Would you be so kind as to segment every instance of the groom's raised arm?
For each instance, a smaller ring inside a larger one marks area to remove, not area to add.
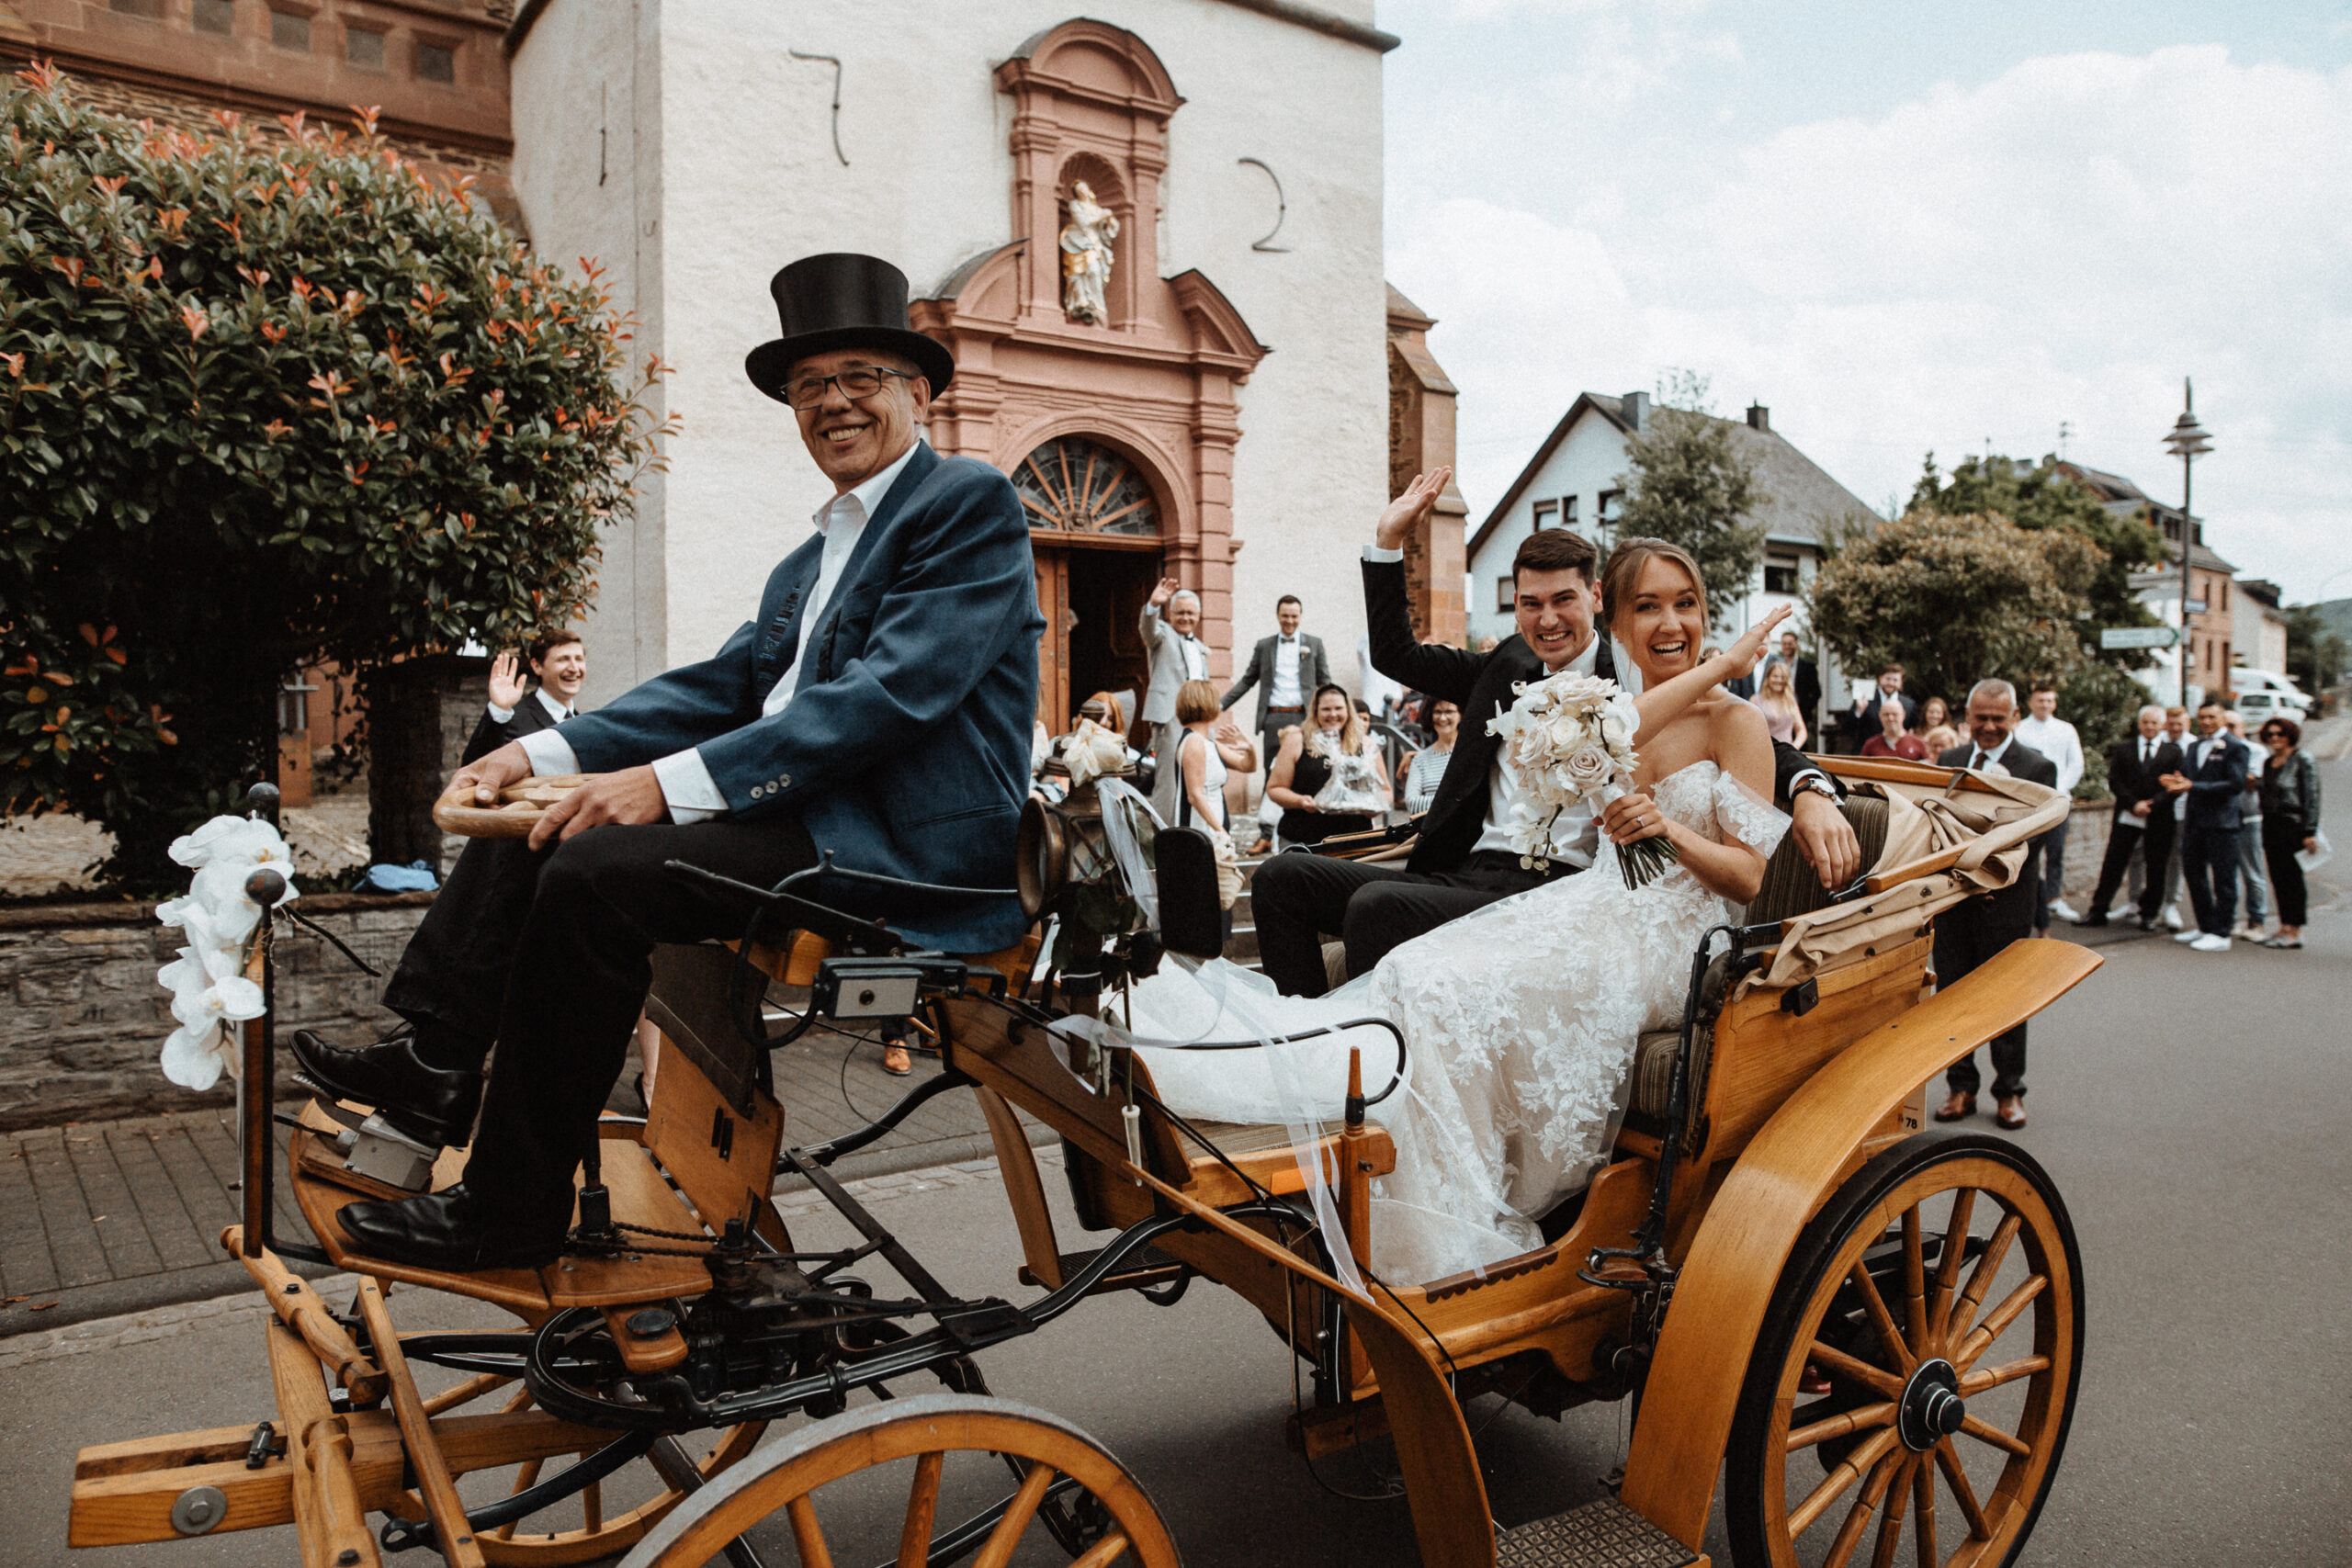
[[[1369,650],[1374,669],[1407,686],[1465,707],[1486,657],[1440,644],[1417,641],[1410,622],[1405,569],[1400,555],[1374,547],[1366,548],[1363,565]]]

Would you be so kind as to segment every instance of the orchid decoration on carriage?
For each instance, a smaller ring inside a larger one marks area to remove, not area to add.
[[[1553,841],[1550,834],[1563,811],[1581,801],[1592,801],[1595,813],[1626,794],[1639,760],[1632,742],[1640,719],[1632,696],[1608,679],[1565,671],[1533,682],[1514,682],[1515,702],[1488,722],[1488,730],[1501,739],[1503,758],[1522,787],[1507,830],[1523,868],[1544,869],[1567,847]],[[1679,856],[1669,839],[1653,836],[1619,847],[1619,862],[1628,888],[1647,885]]]
[[[246,883],[257,870],[273,869],[286,879],[278,906],[294,899],[291,851],[274,827],[261,819],[223,815],[174,841],[167,852],[175,862],[195,869],[189,894],[157,906],[156,917],[164,926],[179,928],[187,939],[175,960],[158,972],[157,980],[172,995],[171,1012],[180,1026],[164,1040],[160,1065],[170,1081],[193,1089],[210,1089],[225,1069],[234,1072],[238,1057],[225,1025],[261,1016],[265,1010],[262,988],[244,976],[246,955],[266,912],[246,892]]]

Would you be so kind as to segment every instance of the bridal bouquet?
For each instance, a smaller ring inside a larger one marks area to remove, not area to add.
[[[1594,816],[1626,793],[1639,759],[1631,742],[1640,721],[1632,697],[1611,680],[1565,671],[1533,682],[1514,682],[1515,702],[1488,722],[1488,731],[1501,738],[1504,761],[1519,780],[1523,794],[1514,804],[1509,832],[1524,867],[1544,868],[1565,849],[1550,837],[1562,811],[1580,801],[1590,801]],[[1619,860],[1628,888],[1646,885],[1679,857],[1669,839],[1653,836],[1619,847]]]

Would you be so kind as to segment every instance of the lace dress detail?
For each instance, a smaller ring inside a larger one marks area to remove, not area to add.
[[[1137,993],[1138,1010],[1176,1038],[1204,1034],[1203,1006],[1249,1017],[1254,1029],[1296,1029],[1378,1014],[1402,1024],[1411,1051],[1407,1089],[1374,1111],[1397,1144],[1397,1169],[1374,1182],[1374,1268],[1389,1280],[1422,1281],[1477,1268],[1542,1246],[1536,1219],[1581,1187],[1610,1149],[1640,1032],[1678,1024],[1692,953],[1703,931],[1726,918],[1726,904],[1678,864],[1638,889],[1625,886],[1613,846],[1604,840],[1591,869],[1488,906],[1395,949],[1372,973],[1321,998],[1277,998],[1262,979],[1219,963],[1192,980],[1217,999],[1186,1001],[1155,981]],[[1180,1112],[1271,1121],[1287,1078],[1320,1083],[1345,1056],[1343,1046],[1251,1075],[1227,1054],[1146,1053],[1160,1092]],[[1679,770],[1654,787],[1659,808],[1690,829],[1770,855],[1789,820],[1707,761]],[[1373,1039],[1361,1036],[1368,1086],[1388,1056]]]

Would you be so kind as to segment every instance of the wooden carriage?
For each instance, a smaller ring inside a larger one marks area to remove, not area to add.
[[[1334,1087],[1335,1125],[1301,1150],[1287,1128],[1185,1122],[1159,1106],[1142,1059],[1114,1043],[1091,1055],[1051,1026],[1090,998],[1066,976],[1051,1007],[1028,984],[1035,949],[958,960],[883,952],[864,922],[814,920],[769,946],[663,950],[652,1008],[669,1049],[645,1122],[606,1121],[599,1184],[621,1238],[540,1270],[441,1277],[355,1256],[334,1218],[366,1188],[335,1150],[336,1122],[314,1107],[292,1139],[288,1176],[326,1261],[366,1276],[351,1312],[338,1316],[267,1247],[266,1117],[248,1116],[247,1224],[223,1237],[269,1294],[275,1431],[232,1428],[85,1450],[77,1462],[72,1540],[82,1546],[295,1520],[307,1563],[377,1562],[365,1516],[385,1512],[384,1545],[433,1545],[451,1562],[581,1562],[629,1547],[630,1565],[762,1561],[744,1532],[774,1516],[803,1563],[831,1562],[824,1503],[887,1463],[913,1461],[898,1562],[1002,1564],[1041,1531],[1073,1562],[1174,1563],[1177,1550],[1139,1482],[1097,1443],[1049,1415],[988,1397],[975,1357],[1110,1290],[1171,1303],[1194,1275],[1241,1294],[1315,1373],[1291,1441],[1312,1458],[1363,1442],[1393,1442],[1425,1562],[1700,1563],[1719,1470],[1734,1561],[1744,1566],[1854,1560],[2004,1562],[2030,1533],[2063,1450],[2081,1360],[2082,1278],[2069,1217],[2041,1167],[2001,1138],[1921,1130],[1920,1086],[1959,1055],[2045,1007],[2098,964],[2073,944],[2026,941],[1941,992],[1928,977],[1934,910],[2015,874],[2024,840],[2064,808],[2023,787],[1930,768],[1830,761],[1870,793],[1852,808],[1866,837],[1887,836],[1869,880],[1833,906],[1780,860],[1726,951],[1698,965],[1686,1028],[1642,1041],[1624,1131],[1581,1197],[1544,1220],[1545,1246],[1473,1276],[1351,1290],[1333,1267],[1343,1250],[1369,1280],[1371,1185],[1396,1158],[1355,1083]],[[936,1092],[975,1092],[994,1138],[1031,1302],[954,1299],[824,1169]],[[738,957],[820,998],[905,983],[909,1012],[937,1038],[944,1069],[865,1131],[813,1149],[784,1148],[785,1116],[727,991]],[[1617,1495],[1506,1531],[1494,1527],[1463,1409],[1488,1391],[1550,1416],[1595,1399],[1640,1399]],[[838,1259],[797,1253],[766,1193],[778,1166],[808,1177],[920,1298],[906,1327],[842,1313]],[[745,1269],[814,1280],[801,1309],[832,1311],[842,1354],[720,1388],[706,1372],[789,1337],[742,1303]],[[401,1334],[376,1281],[403,1279],[497,1304],[524,1325],[506,1336]],[[1108,1238],[1066,1250],[1018,1111],[1058,1134],[1078,1224]],[[1011,1490],[953,1525],[942,1485],[972,1455]],[[1327,1172],[1339,1217],[1329,1235],[1301,1199],[1306,1168]],[[267,1086],[266,1021],[249,1026],[246,1087]],[[509,1497],[460,1499],[458,1479],[494,1470]],[[412,1368],[427,1362],[466,1375],[427,1399]],[[906,1379],[937,1379],[944,1393],[904,1398]],[[854,1388],[901,1396],[848,1407]]]

